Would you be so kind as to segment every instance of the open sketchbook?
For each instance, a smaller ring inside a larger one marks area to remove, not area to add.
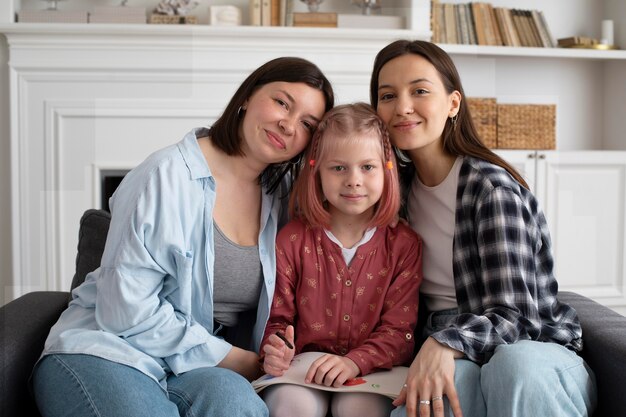
[[[251,383],[257,393],[269,386],[282,383],[295,384],[326,391],[337,392],[364,392],[377,393],[395,399],[399,394],[406,379],[408,368],[403,366],[399,366],[395,367],[391,370],[378,371],[367,375],[349,380],[341,387],[329,387],[313,383],[309,384],[305,383],[305,376],[310,366],[316,359],[325,354],[320,352],[306,352],[295,356],[290,367],[283,376],[275,377],[266,374]]]

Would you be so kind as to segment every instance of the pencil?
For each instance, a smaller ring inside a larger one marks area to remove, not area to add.
[[[289,349],[293,349],[294,348],[293,346],[281,332],[278,331],[274,334],[277,336],[282,340]]]

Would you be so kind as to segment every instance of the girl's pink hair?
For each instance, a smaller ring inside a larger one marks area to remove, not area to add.
[[[380,199],[376,204],[374,214],[369,225],[383,227],[388,225],[396,219],[400,206],[400,189],[395,157],[390,143],[388,130],[371,106],[365,103],[356,103],[337,106],[327,112],[317,128],[307,151],[303,169],[295,183],[291,195],[289,205],[290,216],[299,218],[312,226],[329,228],[330,224],[330,215],[324,206],[319,169],[323,162],[328,158],[341,142],[358,146],[373,137],[378,137],[380,145],[384,175],[384,182],[383,191]]]

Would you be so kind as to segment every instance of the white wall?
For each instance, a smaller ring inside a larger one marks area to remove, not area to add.
[[[9,301],[12,272],[11,253],[11,227],[10,170],[10,108],[9,103],[10,99],[8,65],[8,49],[5,37],[0,35],[0,306]],[[6,3],[2,2],[0,9],[0,22],[8,22],[10,13]]]

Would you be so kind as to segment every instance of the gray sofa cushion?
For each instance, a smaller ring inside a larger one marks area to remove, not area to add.
[[[71,288],[73,289],[82,284],[87,274],[99,267],[105,244],[111,217],[110,213],[102,210],[90,209],[83,214],[80,221],[79,238],[77,249],[76,270],[72,281]]]
[[[582,356],[595,373],[597,381],[598,395],[598,404],[594,417],[622,416],[626,415],[626,397],[625,393],[626,381],[626,321],[625,317],[590,299],[579,294],[571,292],[559,292],[558,299],[574,307],[580,319],[583,331],[583,349]]]

